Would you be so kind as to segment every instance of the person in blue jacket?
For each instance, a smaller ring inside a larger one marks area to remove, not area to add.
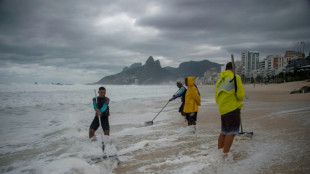
[[[104,87],[100,87],[98,93],[99,95],[96,101],[96,98],[93,98],[93,105],[94,109],[96,112],[96,114],[90,126],[89,133],[89,138],[90,138],[94,137],[95,133],[99,126],[99,117],[101,117],[101,125],[105,135],[109,136],[109,132],[110,128],[109,124],[109,120],[108,118],[110,114],[109,109],[109,103],[110,99],[104,95],[106,95],[106,90]]]
[[[176,95],[172,95],[174,96],[168,101],[176,100],[174,99],[181,97],[182,104],[181,105],[179,108],[179,112],[180,112],[182,116],[185,116],[185,113],[183,112],[185,100],[185,95],[187,90],[183,85],[181,82],[177,82],[176,84],[179,89],[178,93]]]

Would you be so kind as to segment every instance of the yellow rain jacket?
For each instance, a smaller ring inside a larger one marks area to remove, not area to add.
[[[221,72],[220,78],[218,80],[215,86],[215,98],[218,105],[220,114],[223,115],[232,111],[233,111],[238,108],[239,108],[240,110],[243,105],[242,101],[244,98],[245,94],[243,85],[241,79],[239,75],[236,75],[237,87],[237,91],[235,95],[235,87],[234,80],[232,80],[234,76],[233,72],[229,70],[225,71]]]
[[[185,113],[191,113],[198,112],[198,106],[202,105],[201,104],[200,100],[200,96],[197,89],[194,84],[195,80],[195,77],[189,77],[188,76],[187,81],[188,88],[185,95],[185,103],[183,111]]]

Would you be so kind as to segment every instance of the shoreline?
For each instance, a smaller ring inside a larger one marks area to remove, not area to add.
[[[298,89],[306,85],[310,85],[310,82],[290,82],[282,84],[272,84],[259,86],[245,85],[245,91],[248,99],[244,98],[244,105],[242,109],[242,118],[243,128],[245,132],[254,131],[253,139],[236,137],[234,141],[230,152],[232,160],[224,163],[219,157],[219,152],[217,149],[217,139],[220,132],[220,116],[217,103],[204,103],[199,107],[197,125],[197,133],[194,135],[190,133],[182,134],[187,128],[187,124],[177,111],[180,103],[174,103],[174,107],[163,114],[173,115],[171,120],[166,120],[158,121],[152,128],[154,132],[149,134],[145,137],[137,137],[137,141],[145,143],[143,149],[131,153],[129,163],[115,168],[115,173],[142,173],[146,171],[152,173],[244,173],[241,171],[247,171],[247,173],[309,173],[310,149],[309,131],[310,119],[306,116],[310,114],[310,93],[306,94],[290,94],[291,90]],[[198,86],[201,94],[201,99],[209,101],[214,99],[214,85],[205,85],[203,86]],[[159,145],[162,143],[166,145]]]
[[[88,138],[89,125],[94,115],[89,96],[93,96],[93,87],[74,87],[74,91],[62,90],[58,91],[44,86],[37,88],[29,88],[27,92],[18,93],[19,97],[14,97],[21,86],[14,87],[13,92],[1,93],[4,98],[2,108],[8,108],[2,114],[2,159],[3,163],[0,167],[4,173],[20,173],[23,169],[40,173],[47,173],[54,170],[54,165],[58,166],[58,173],[65,173],[93,171],[92,173],[99,173],[103,170],[109,173],[226,173],[310,173],[310,143],[309,136],[310,118],[310,94],[289,94],[291,90],[298,89],[309,82],[291,82],[293,83],[256,86],[250,85],[245,85],[245,89],[248,99],[244,99],[244,105],[241,114],[244,132],[254,131],[253,139],[236,138],[232,146],[229,161],[222,162],[221,152],[217,150],[217,139],[220,132],[220,115],[214,97],[214,86],[199,87],[201,95],[202,104],[199,108],[196,133],[187,127],[187,123],[178,111],[181,101],[179,99],[169,103],[157,118],[152,126],[145,126],[143,122],[151,120],[162,108],[172,94],[176,91],[176,86],[161,86],[137,88],[128,88],[139,93],[132,93],[126,97],[128,87],[121,93],[116,93],[121,89],[118,87],[110,88],[109,93],[114,101],[111,105],[111,140],[118,150],[121,165],[114,165],[113,161],[106,161],[96,164],[88,164],[87,159],[102,154],[100,138],[100,133],[97,134],[97,142],[90,142]],[[158,92],[143,98],[138,98],[154,91]],[[46,91],[53,95],[47,99],[45,97]],[[19,129],[9,130],[17,125]],[[132,96],[137,98],[130,100],[126,100]],[[82,91],[77,94],[75,90]]]
[[[294,90],[298,90],[304,86],[310,86],[310,81],[307,80],[303,81],[289,82],[277,84],[255,84],[255,86],[252,84],[245,84],[244,87],[245,92],[246,96],[244,100],[250,99],[248,100],[253,101],[251,100],[259,101],[273,102],[292,101],[309,101],[310,95],[310,93],[305,93],[289,94]],[[206,89],[213,89],[214,92],[214,85],[199,85],[198,88],[203,90]],[[202,97],[206,97],[207,96],[202,96]]]
[[[310,171],[309,163],[310,159],[310,148],[307,146],[310,144],[309,135],[310,118],[307,117],[310,115],[310,93],[290,94],[292,90],[300,89],[304,86],[310,86],[310,82],[306,81],[301,81],[297,82],[291,82],[279,84],[257,85],[244,85],[246,96],[243,101],[244,105],[242,108],[241,115],[244,131],[254,132],[253,140],[243,140],[235,139],[231,148],[231,152],[235,159],[237,164],[241,163],[239,160],[251,158],[251,154],[247,154],[248,156],[240,157],[240,153],[244,153],[242,147],[250,141],[255,148],[260,149],[260,147],[255,143],[265,145],[266,147],[272,144],[277,144],[275,148],[270,150],[266,148],[266,152],[262,151],[263,154],[267,152],[265,159],[271,163],[269,166],[257,168],[263,173],[306,173]],[[211,133],[220,134],[220,115],[216,104],[206,107],[201,105],[200,110],[198,124],[201,129],[207,129],[212,126],[215,130]],[[274,160],[278,160],[279,159],[286,159],[278,163],[272,164]],[[212,88],[210,85],[199,89],[204,89]],[[217,141],[215,137],[213,141]],[[250,152],[252,147],[249,147]],[[268,153],[272,154],[269,157]],[[272,152],[273,150],[277,153]]]

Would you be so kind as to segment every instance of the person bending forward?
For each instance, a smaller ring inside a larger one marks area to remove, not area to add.
[[[168,101],[172,101],[176,99],[177,98],[181,97],[182,104],[181,104],[179,108],[179,112],[180,112],[182,116],[185,116],[185,113],[183,112],[185,99],[185,95],[187,90],[183,85],[181,82],[177,82],[177,84],[176,82],[177,86],[179,89],[178,93],[176,95],[172,95],[174,96]]]

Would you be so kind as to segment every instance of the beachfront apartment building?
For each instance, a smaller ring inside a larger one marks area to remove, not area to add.
[[[280,62],[283,62],[283,57],[280,55],[270,55],[266,57],[265,62],[265,71],[266,69],[265,73],[268,73],[264,76],[266,77],[267,76],[273,76],[278,74],[279,73],[278,71],[280,68]]]
[[[263,77],[265,78],[269,76],[273,76],[285,71],[285,69],[288,64],[288,59],[280,55],[268,55],[265,59],[260,62],[259,74]]]
[[[266,58],[259,63],[260,64],[258,72],[260,73],[258,73],[261,77],[266,78],[267,77],[268,71],[267,69],[268,65],[267,59]]]
[[[285,73],[287,70],[287,66],[292,62],[298,59],[299,59],[303,58],[303,54],[300,52],[290,51],[286,51],[285,55],[284,56],[278,55],[268,55],[264,60],[260,62],[260,71],[263,77],[265,78],[269,76],[274,76],[280,74],[281,72]]]
[[[302,52],[292,51],[286,51],[284,57],[288,59],[289,60],[291,60],[299,58],[305,58],[305,56]]]
[[[242,62],[239,60],[238,60],[234,62],[235,64],[235,73],[239,75],[240,76],[242,76]]]
[[[296,66],[303,66],[307,64],[303,53],[294,51],[286,51],[284,56],[278,55],[268,55],[265,59],[260,62],[259,61],[259,53],[255,51],[246,51],[241,54],[241,59],[242,75],[243,75],[247,78],[248,78],[260,76],[264,78],[277,75],[283,72],[284,73],[289,72],[293,72],[296,70]],[[309,55],[310,57],[310,52]]]
[[[246,51],[241,54],[241,61],[242,71],[245,77],[248,78],[252,77],[253,75],[254,70],[258,70],[259,68],[259,52],[257,51]]]

